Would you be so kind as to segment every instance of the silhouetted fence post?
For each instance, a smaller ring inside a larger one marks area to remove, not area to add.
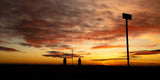
[[[126,40],[127,52],[127,58],[128,68],[130,66],[129,61],[129,49],[128,36],[128,20],[131,20],[132,19],[132,15],[130,14],[123,13],[122,15],[123,19],[126,19]]]
[[[63,62],[64,67],[67,63],[66,58],[64,58],[63,61]]]

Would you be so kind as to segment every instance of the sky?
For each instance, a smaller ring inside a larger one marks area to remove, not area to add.
[[[79,57],[82,61],[82,65],[127,65],[126,41],[125,26],[125,19],[122,19],[122,13],[127,13],[132,15],[132,20],[128,21],[129,40],[130,64],[133,66],[143,65],[144,66],[160,66],[160,12],[160,0],[0,0],[0,60],[0,64],[52,64],[59,65],[63,64],[63,58],[67,57],[67,64],[72,64],[72,48],[74,53],[73,58],[73,64],[77,65]]]

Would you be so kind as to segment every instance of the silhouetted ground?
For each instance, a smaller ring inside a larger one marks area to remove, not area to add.
[[[95,79],[99,80],[106,79],[104,80],[123,79],[127,79],[125,80],[132,79],[145,79],[152,78],[152,80],[153,80],[160,77],[156,75],[159,75],[160,71],[160,67],[144,67],[140,66],[136,67],[137,66],[131,67],[130,66],[130,71],[127,67],[123,66],[70,66],[52,65],[0,65],[1,79],[0,80],[37,80],[74,80],[85,80],[89,79],[90,80]],[[3,78],[5,79],[2,79]]]

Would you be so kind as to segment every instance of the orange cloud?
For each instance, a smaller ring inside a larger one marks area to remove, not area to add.
[[[78,51],[78,53],[80,53],[82,55],[88,55],[93,54],[85,51]]]
[[[58,49],[53,49],[56,50],[71,50],[75,48],[60,48]]]
[[[0,43],[4,43],[11,44],[8,42],[0,40]]]
[[[151,45],[143,45],[140,47],[154,47],[158,46],[158,44],[155,44]]]
[[[45,49],[39,49],[42,50],[47,50]]]
[[[124,45],[114,45],[112,46],[100,46],[92,47],[92,49],[97,49],[110,48],[121,48],[126,46]]]

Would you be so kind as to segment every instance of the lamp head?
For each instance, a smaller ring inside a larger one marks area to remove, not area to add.
[[[123,19],[127,19],[132,20],[132,15],[131,14],[123,13],[122,16]]]

